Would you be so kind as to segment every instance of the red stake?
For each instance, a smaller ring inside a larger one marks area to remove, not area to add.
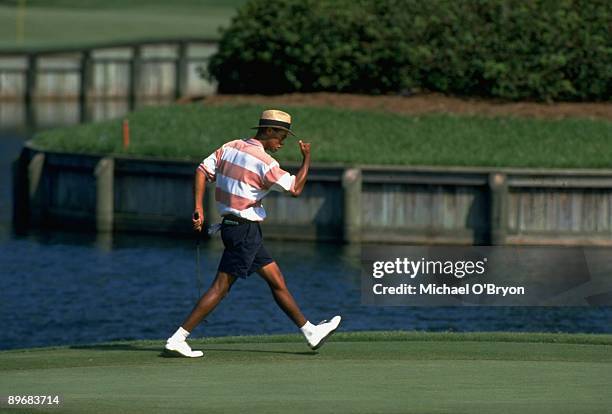
[[[130,138],[129,123],[128,119],[124,119],[123,122],[123,150],[127,150],[129,146]]]

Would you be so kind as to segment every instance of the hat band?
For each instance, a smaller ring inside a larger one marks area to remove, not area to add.
[[[259,122],[259,127],[283,127],[287,129],[290,129],[290,123],[285,122],[276,120],[266,119],[260,119]]]

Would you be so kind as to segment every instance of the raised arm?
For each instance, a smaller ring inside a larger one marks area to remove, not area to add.
[[[306,182],[311,160],[310,151],[310,143],[304,143],[301,139],[298,142],[303,158],[302,164],[297,174],[296,175],[294,187],[291,191],[292,196],[296,197],[300,195],[303,189]]]

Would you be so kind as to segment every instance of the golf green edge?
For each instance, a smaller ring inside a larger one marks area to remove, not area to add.
[[[368,331],[338,332],[333,335],[333,340],[350,342],[357,341],[474,341],[497,342],[531,342],[554,343],[566,343],[612,345],[612,334],[558,333],[518,332],[451,332],[447,331],[435,332],[393,330],[395,331]],[[238,343],[272,343],[303,342],[303,337],[298,334],[277,334],[273,335],[251,335],[190,338],[190,342],[199,344]],[[121,340],[101,343],[103,344],[126,343],[145,345],[159,343],[161,340],[137,340],[125,341]],[[6,350],[0,352],[15,352],[37,350],[61,349],[68,346],[52,346],[48,347]],[[86,347],[91,345],[80,345]]]

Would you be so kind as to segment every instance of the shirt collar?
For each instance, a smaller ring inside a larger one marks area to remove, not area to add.
[[[258,140],[253,137],[245,140],[245,142],[249,144],[258,146],[262,148],[263,148],[263,144]]]

